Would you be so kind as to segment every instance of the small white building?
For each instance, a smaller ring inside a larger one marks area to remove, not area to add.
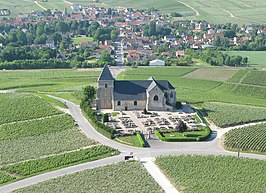
[[[165,66],[165,62],[162,60],[157,59],[150,61],[149,66]]]

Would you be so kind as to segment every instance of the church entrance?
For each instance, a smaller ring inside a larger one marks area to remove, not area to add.
[[[125,111],[129,110],[128,109],[128,106],[125,106]]]

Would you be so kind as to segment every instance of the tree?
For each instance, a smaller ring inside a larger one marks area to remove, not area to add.
[[[248,66],[248,57],[243,57],[242,60],[242,62],[244,66]]]
[[[103,117],[102,121],[103,119],[103,123],[108,122],[109,122],[109,116],[106,112],[103,116]]]
[[[111,38],[114,42],[115,41],[118,35],[116,30],[112,30],[111,33]]]
[[[84,95],[83,99],[86,101],[90,102],[95,99],[96,95],[96,90],[93,86],[87,85],[89,86],[85,86],[83,89],[83,97]]]

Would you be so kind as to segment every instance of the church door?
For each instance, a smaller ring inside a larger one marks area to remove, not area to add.
[[[125,111],[129,110],[128,109],[128,106],[125,106]]]

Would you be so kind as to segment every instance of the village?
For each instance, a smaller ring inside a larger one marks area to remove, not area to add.
[[[82,61],[93,60],[89,62],[94,62],[101,58],[102,52],[108,52],[118,65],[150,65],[159,66],[176,64],[177,65],[190,65],[192,61],[190,56],[186,56],[185,49],[191,49],[195,50],[202,49],[215,49],[219,48],[228,49],[249,49],[249,44],[256,40],[254,34],[260,37],[261,41],[265,39],[266,29],[256,25],[240,26],[233,24],[213,24],[203,21],[183,21],[169,15],[161,14],[157,9],[135,10],[131,8],[103,8],[92,6],[82,6],[74,3],[71,10],[64,9],[64,11],[56,10],[49,10],[41,12],[34,12],[20,15],[15,18],[3,18],[1,24],[20,26],[23,33],[27,34],[28,29],[23,26],[32,25],[38,25],[38,23],[50,23],[54,21],[63,21],[72,24],[76,22],[88,22],[89,24],[97,22],[100,28],[104,28],[109,29],[115,32],[115,38],[108,37],[96,39],[88,35],[84,30],[79,33],[74,33],[69,30],[63,33],[61,32],[62,37],[73,39],[65,46],[65,50],[59,49],[60,44],[51,37],[47,36],[43,41],[29,45],[31,49],[46,47],[57,50],[56,59],[65,60],[70,60],[76,57]],[[0,31],[1,49],[4,49],[7,44],[3,43],[6,36],[8,36],[13,30],[7,32],[3,30]],[[80,59],[73,51],[77,49],[88,49],[89,54]],[[72,41],[75,39],[79,41]]]

